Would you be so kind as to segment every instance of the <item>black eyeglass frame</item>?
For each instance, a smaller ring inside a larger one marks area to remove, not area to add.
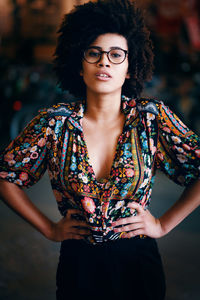
[[[124,62],[127,56],[128,52],[128,50],[125,50],[121,48],[115,47],[117,48],[113,48],[108,51],[103,51],[98,48],[94,47],[91,47],[87,48],[87,49],[83,51],[83,56],[84,60],[91,64],[94,64],[99,62],[102,58],[102,54],[106,53],[107,55],[108,60],[113,64],[120,64]],[[121,50],[123,51],[125,55],[123,61],[119,63],[114,63],[111,59],[110,61],[109,54],[110,52],[114,50]],[[94,49],[99,51],[100,55],[99,59],[98,60],[94,62],[90,62],[86,59],[85,54],[86,51],[90,49]]]

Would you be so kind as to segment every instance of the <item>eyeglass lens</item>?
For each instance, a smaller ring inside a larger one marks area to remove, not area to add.
[[[117,64],[121,63],[125,60],[126,54],[124,50],[120,49],[111,49],[108,53],[107,51],[108,58],[112,63]],[[95,63],[99,61],[101,59],[102,51],[95,48],[89,48],[84,52],[84,56],[87,62],[88,61],[90,63]]]

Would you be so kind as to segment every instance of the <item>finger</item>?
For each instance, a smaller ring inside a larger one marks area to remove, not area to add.
[[[84,237],[79,235],[73,235],[73,238],[77,240],[85,239],[84,238]]]
[[[119,228],[114,228],[113,231],[116,232],[121,232],[125,231],[126,232],[138,229],[142,229],[143,228],[143,224],[141,222],[137,222],[139,223],[130,224],[126,226],[123,226]]]
[[[140,235],[145,235],[145,234],[143,229],[140,229],[136,230],[128,232],[122,233],[124,234],[120,237],[125,238],[129,238]]]
[[[77,209],[68,209],[66,214],[66,218],[69,218],[67,219],[72,218],[70,217],[74,214],[79,214],[83,216],[84,216],[83,212],[81,210]]]
[[[70,224],[70,225],[74,227],[74,226],[77,227],[86,227],[90,228],[90,224],[87,223],[87,222],[74,219],[73,219]]]
[[[86,235],[91,235],[91,230],[87,229],[83,229],[77,228],[74,227],[71,231],[73,234]]]
[[[138,212],[139,213],[143,212],[144,210],[142,206],[140,206],[142,205],[138,203],[134,201],[135,202],[129,202],[127,206],[128,207],[132,209],[136,209]]]
[[[66,237],[66,239],[76,239],[77,240],[84,239],[84,236],[83,236],[76,234],[71,233],[67,235],[69,236]]]
[[[73,239],[74,234],[75,235],[78,235],[82,237],[86,237],[92,234],[90,233],[92,232],[89,232],[85,230],[86,231],[82,230],[79,230],[75,228],[73,230],[69,230],[71,231],[69,232],[64,233],[65,240],[66,239]]]
[[[132,223],[136,223],[141,221],[141,217],[139,216],[129,216],[131,217],[122,218],[118,219],[118,220],[111,223],[113,227],[121,225],[126,225]]]

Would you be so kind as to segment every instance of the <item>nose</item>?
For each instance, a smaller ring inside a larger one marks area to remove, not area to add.
[[[108,59],[107,53],[102,53],[100,59],[99,63],[98,61],[98,66],[100,67],[107,66],[105,67],[110,67],[110,61]]]

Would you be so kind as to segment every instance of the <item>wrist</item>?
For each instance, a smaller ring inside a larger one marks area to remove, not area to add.
[[[162,218],[158,218],[158,220],[160,224],[160,237],[162,237],[166,235],[170,230],[169,231],[167,227],[166,227],[164,222],[163,222]]]
[[[55,223],[52,221],[47,222],[49,223],[47,227],[46,225],[45,232],[44,230],[43,234],[48,240],[54,241],[55,239],[55,229],[56,223]]]

